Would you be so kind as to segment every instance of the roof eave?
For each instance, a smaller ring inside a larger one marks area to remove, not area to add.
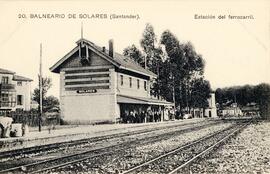
[[[148,73],[143,73],[143,72],[132,69],[126,67],[121,65],[121,66],[118,68],[123,69],[134,72],[140,74],[154,78],[157,78],[157,75],[152,74]]]
[[[12,79],[15,81],[23,81],[32,82],[34,80],[30,79],[26,79],[28,80],[24,79]]]
[[[48,69],[52,72],[57,73],[61,72],[58,70],[58,68],[63,62],[64,64],[64,60],[65,61],[73,54],[78,50],[79,46],[77,46],[74,48],[63,57],[51,67]]]
[[[30,81],[28,82],[33,81],[32,79],[25,77],[17,75],[14,75],[12,80],[17,81]]]
[[[144,98],[140,98],[133,96],[128,96],[119,94],[116,96],[131,98],[129,99],[134,99],[139,101],[146,102],[145,104],[154,105],[162,105],[166,106],[164,105],[169,106],[174,104],[171,102],[165,101],[155,100],[157,99],[146,98],[142,99]]]
[[[0,72],[2,74],[14,74],[16,73],[8,70],[4,70],[7,72]]]

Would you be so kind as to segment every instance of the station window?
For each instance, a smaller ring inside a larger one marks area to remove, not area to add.
[[[144,88],[147,92],[147,83],[148,82],[144,81]]]
[[[132,78],[130,76],[129,79],[130,88],[132,88]]]
[[[140,81],[141,80],[137,79],[137,89],[141,88],[140,87]]]
[[[15,102],[12,94],[8,93],[2,93],[0,96],[0,107],[13,107],[15,106]]]
[[[22,86],[22,82],[20,81],[18,81],[17,84],[17,86]]]
[[[9,97],[8,94],[3,93],[2,92],[1,97],[2,102],[8,102],[9,101]]]
[[[21,95],[17,95],[17,105],[23,105],[23,96]]]
[[[123,85],[123,75],[120,75],[120,79],[121,83],[120,81],[122,87]]]
[[[7,76],[3,76],[2,79],[2,84],[8,84],[9,78]]]

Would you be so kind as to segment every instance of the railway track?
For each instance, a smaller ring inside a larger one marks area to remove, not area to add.
[[[170,174],[179,173],[189,173],[189,171],[184,171],[189,164],[196,160],[202,159],[202,156],[205,155],[221,145],[221,144],[226,142],[230,138],[235,135],[247,126],[250,122],[240,125],[236,125],[226,129],[217,132],[201,138],[192,142],[177,148],[171,151],[154,158],[150,160],[135,166],[127,170],[122,172],[122,174],[133,173],[166,173]]]
[[[55,150],[59,149],[64,148],[81,145],[83,144],[87,144],[87,143],[100,141],[108,139],[121,137],[133,135],[138,134],[148,133],[156,131],[168,129],[173,128],[176,126],[189,126],[195,125],[200,123],[196,122],[195,123],[177,124],[170,125],[168,126],[164,126],[156,128],[145,129],[141,130],[130,131],[122,133],[118,133],[107,135],[97,137],[93,137],[77,140],[76,140],[65,142],[48,144],[44,145],[37,146],[24,148],[7,151],[0,152],[0,159],[19,156],[22,155],[47,151],[54,149]],[[140,127],[144,127],[142,126],[137,126]]]
[[[18,165],[14,167],[9,166],[0,171],[0,173],[9,173],[7,172],[14,173],[22,172],[33,173],[39,173],[47,171],[75,163],[96,157],[97,157],[111,153],[114,153],[121,150],[129,148],[129,147],[144,143],[149,143],[157,141],[164,139],[165,136],[173,136],[178,134],[181,133],[189,132],[201,129],[207,126],[216,125],[214,124],[219,124],[222,122],[214,122],[210,123],[197,126],[194,126],[194,124],[187,124],[193,126],[188,128],[177,130],[173,132],[163,133],[165,134],[150,137],[136,138],[131,141],[121,143],[117,143],[113,145],[110,145],[97,148],[91,148],[87,150],[81,149],[77,151],[80,151],[73,154],[63,155],[59,157],[53,157],[49,159],[44,160],[40,160],[36,162],[32,162],[20,165]],[[133,135],[138,133],[138,132],[131,134]],[[165,129],[164,126],[163,129]],[[155,131],[157,131],[156,128]]]

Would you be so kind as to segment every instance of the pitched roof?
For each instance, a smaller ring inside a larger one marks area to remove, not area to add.
[[[12,72],[12,71],[0,68],[0,73],[5,74],[15,74],[15,72]]]
[[[102,57],[116,66],[121,69],[128,70],[137,73],[149,76],[156,77],[157,75],[150,71],[142,67],[137,63],[126,56],[124,56],[116,52],[114,52],[114,56],[112,57],[109,56],[109,51],[107,50],[106,49],[104,53],[102,50],[102,47],[96,45],[90,41],[89,41],[85,39],[81,39],[75,43],[85,42],[89,47],[89,48]],[[80,48],[77,46],[67,54],[54,65],[49,69],[53,72],[59,73],[59,66],[64,62],[74,53]]]
[[[14,75],[13,78],[14,81],[34,81],[32,79],[21,76],[17,75]]]
[[[121,53],[114,52],[114,56],[113,58],[109,56],[109,50],[106,49],[105,52],[106,53],[105,55],[111,59],[119,64],[120,64],[120,69],[125,69],[137,72],[138,73],[142,73],[155,77],[158,76],[152,72],[151,71],[146,69],[141,66],[136,62],[128,57],[120,54]],[[103,53],[101,47],[94,45],[96,49]]]

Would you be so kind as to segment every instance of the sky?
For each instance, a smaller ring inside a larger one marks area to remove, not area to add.
[[[76,46],[76,42],[81,36],[81,23],[83,23],[83,37],[100,46],[108,46],[108,40],[113,38],[115,51],[122,53],[123,49],[132,44],[138,46],[146,23],[152,24],[158,40],[164,30],[170,30],[182,42],[192,42],[197,52],[201,54],[206,62],[205,73],[205,78],[210,81],[211,87],[215,88],[249,84],[254,85],[264,82],[270,84],[270,1],[258,0],[243,1],[239,0],[218,1],[210,0],[194,0],[188,1],[184,0],[156,1],[151,0],[145,1],[137,1],[133,0],[123,1],[96,0],[96,1],[6,1],[0,1],[0,68],[9,69],[20,75],[33,79],[32,90],[37,86],[37,75],[39,71],[40,43],[42,43],[43,75],[52,78],[53,87],[49,91],[49,95],[59,96],[59,74],[52,73],[48,69],[67,53]],[[31,18],[31,14],[37,16],[43,14],[57,14],[63,18]],[[133,15],[140,18],[128,19],[110,19],[110,15]],[[81,14],[88,16],[99,14],[108,18],[80,18]],[[194,15],[215,16],[215,19],[196,19]],[[253,19],[230,19],[229,16],[248,16]],[[69,18],[71,14],[77,18]],[[218,19],[219,15],[226,18]]]

